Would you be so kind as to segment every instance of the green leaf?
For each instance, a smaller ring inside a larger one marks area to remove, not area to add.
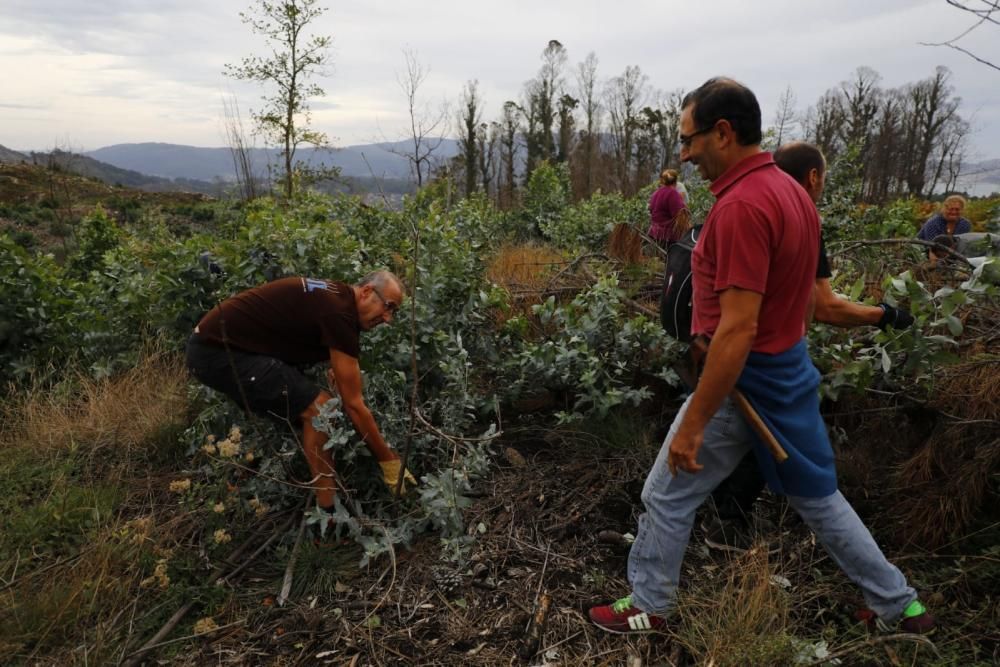
[[[952,315],[948,315],[945,319],[946,325],[953,336],[960,336],[964,328],[962,322],[956,317]]]

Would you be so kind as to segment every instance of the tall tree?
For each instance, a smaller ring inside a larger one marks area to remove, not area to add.
[[[484,193],[489,197],[492,184],[496,175],[496,160],[497,146],[500,135],[500,126],[496,123],[489,124],[481,123],[476,130],[477,156],[480,185]]]
[[[430,71],[420,62],[415,51],[405,47],[403,51],[406,68],[405,72],[397,75],[397,82],[406,99],[409,128],[407,141],[410,147],[405,151],[389,150],[404,157],[409,161],[417,187],[422,188],[425,177],[429,176],[434,165],[434,155],[444,141],[444,133],[447,128],[447,109],[434,110],[427,104],[419,100],[419,92]]]
[[[931,77],[910,86],[909,97],[912,104],[912,118],[910,124],[910,156],[907,183],[909,192],[922,197],[925,193],[925,186],[929,176],[929,159],[946,126],[956,114],[961,99],[953,96],[954,89],[949,83],[951,72],[945,67],[939,65]]]
[[[627,195],[632,194],[633,179],[631,173],[635,147],[635,135],[639,122],[639,115],[646,102],[648,78],[638,66],[627,66],[622,75],[615,77],[608,83],[605,94],[610,124],[612,149],[614,153],[616,174],[619,188]]]
[[[480,160],[478,154],[480,146],[479,135],[482,112],[482,99],[478,93],[478,80],[471,80],[466,83],[461,96],[461,105],[458,117],[459,151],[464,172],[465,196],[470,196],[476,189],[478,170]]]
[[[543,64],[539,72],[538,79],[540,85],[539,92],[539,109],[543,152],[546,159],[550,160],[556,157],[554,134],[554,124],[557,113],[557,102],[562,96],[564,84],[562,74],[567,59],[566,48],[557,40],[550,40],[542,54]]]
[[[560,162],[567,162],[571,151],[574,134],[575,122],[574,112],[580,101],[568,94],[563,94],[558,101],[558,140],[557,145],[556,160]]]
[[[522,111],[526,126],[525,139],[527,152],[526,179],[538,163],[544,160],[551,161],[557,159],[556,142],[554,131],[556,118],[559,113],[557,106],[564,93],[564,82],[562,74],[567,59],[566,50],[558,40],[551,40],[541,54],[542,64],[536,77],[525,83],[523,98]]]
[[[860,151],[859,156],[863,164],[869,157],[872,125],[879,107],[882,91],[878,84],[881,78],[877,72],[868,67],[857,67],[852,79],[841,83],[841,95],[842,123],[840,128],[841,140],[844,145],[856,145]]]
[[[790,139],[797,123],[796,108],[796,97],[792,88],[789,84],[779,99],[773,123],[776,143],[779,147],[785,141]]]
[[[817,101],[816,105],[809,110],[805,122],[805,133],[808,140],[817,145],[831,162],[841,150],[838,141],[843,123],[844,113],[838,91],[829,90]]]
[[[521,108],[515,101],[506,101],[503,106],[501,119],[498,124],[499,134],[502,182],[498,187],[498,196],[500,207],[509,208],[513,206],[516,188],[515,178],[516,170],[515,163],[517,151],[517,136],[519,128],[519,118],[522,112]]]
[[[581,129],[582,159],[582,197],[589,197],[594,191],[594,170],[599,147],[600,130],[602,107],[599,94],[597,73],[598,59],[591,51],[582,62],[577,65],[576,74],[576,96],[580,103],[584,121]]]
[[[331,60],[329,49],[333,39],[328,36],[305,35],[304,30],[327,10],[316,5],[316,0],[257,0],[250,10],[240,14],[243,23],[249,25],[254,33],[264,36],[271,51],[268,57],[248,56],[237,65],[225,64],[224,74],[236,79],[253,81],[277,89],[273,94],[263,96],[264,108],[250,113],[258,130],[269,144],[279,146],[284,169],[283,177],[285,197],[292,198],[295,193],[296,171],[300,166],[295,159],[296,149],[304,143],[326,148],[329,144],[326,134],[310,128],[311,118],[308,99],[324,95],[324,90],[309,79],[324,73]]]

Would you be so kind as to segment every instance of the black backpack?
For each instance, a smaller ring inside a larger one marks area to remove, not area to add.
[[[691,342],[692,306],[692,293],[691,256],[696,246],[702,225],[696,225],[689,230],[677,241],[670,244],[667,254],[664,283],[660,303],[660,318],[665,331],[670,336],[683,342]]]

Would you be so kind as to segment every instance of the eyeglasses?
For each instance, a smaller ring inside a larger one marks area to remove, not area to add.
[[[386,310],[392,314],[395,315],[399,308],[399,304],[387,300],[375,286],[372,286],[372,291],[376,294]]]
[[[697,136],[710,132],[715,128],[715,124],[695,131],[688,135],[678,134],[678,139],[682,147],[689,148],[693,139]]]

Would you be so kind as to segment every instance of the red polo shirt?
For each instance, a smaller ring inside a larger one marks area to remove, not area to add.
[[[820,221],[815,205],[801,186],[775,165],[770,153],[763,152],[742,160],[713,182],[710,189],[717,199],[709,214],[692,257],[693,293],[693,333],[713,336],[721,319],[719,293],[733,286],[763,294],[756,338],[751,351],[775,354],[785,351],[801,339],[805,329],[805,314],[815,281],[820,233]]]

